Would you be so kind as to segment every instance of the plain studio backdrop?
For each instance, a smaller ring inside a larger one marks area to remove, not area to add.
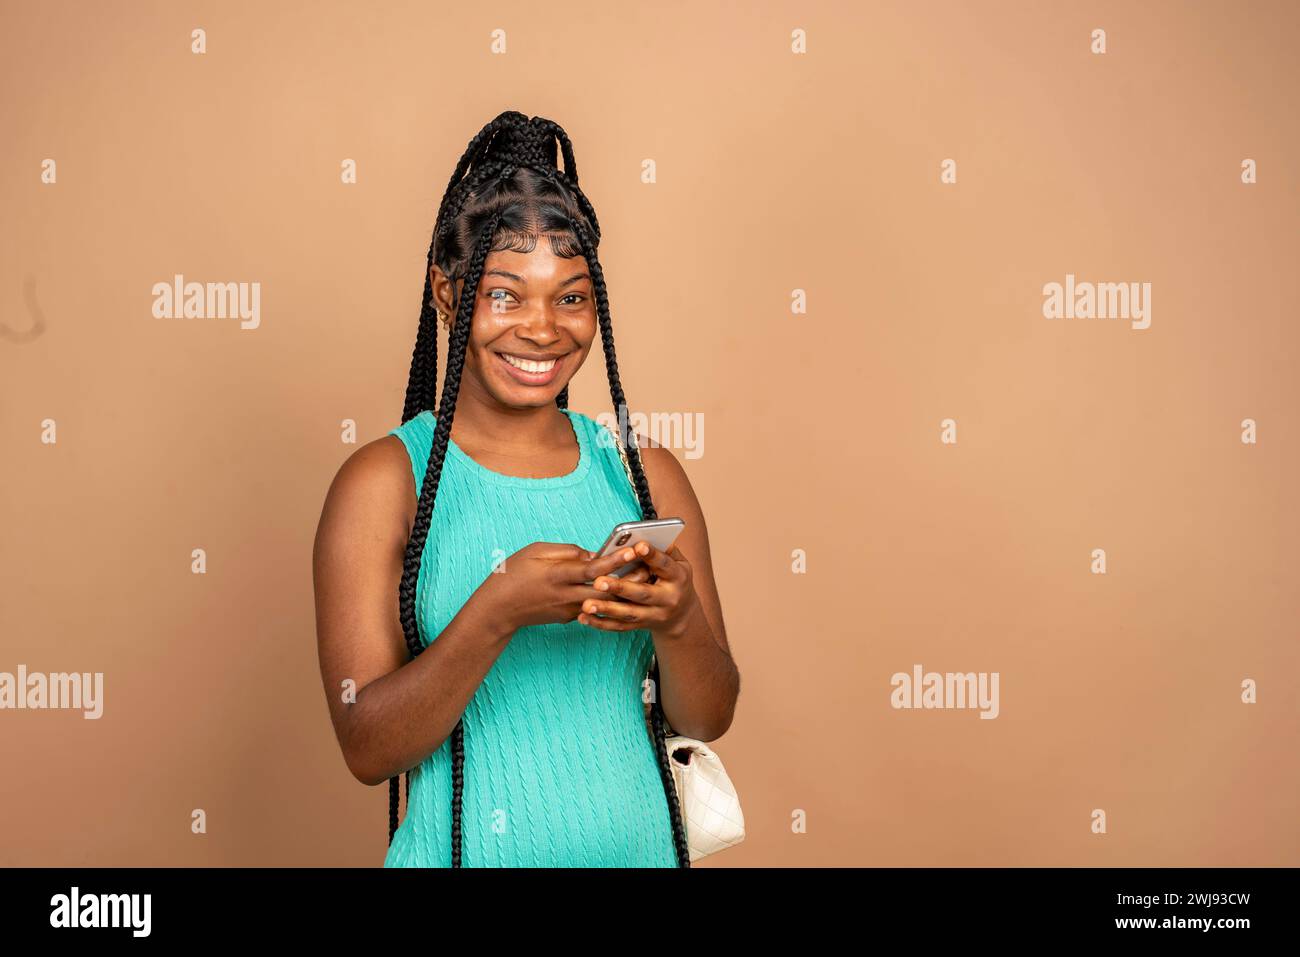
[[[0,671],[104,673],[103,717],[67,710],[0,710],[0,864],[380,865],[385,849],[387,793],[350,778],[329,725],[316,658],[309,556],[325,489],[353,446],[340,439],[348,419],[364,444],[399,423],[436,205],[469,138],[503,109],[555,119],[573,136],[582,186],[597,208],[622,378],[633,412],[678,413],[705,422],[703,456],[677,449],[702,502],[742,689],[734,726],[716,745],[742,797],[749,839],[704,865],[1297,865],[1297,408],[1297,7],[1287,3],[830,3],[464,4],[63,3],[6,6],[0,30],[0,252],[0,432],[5,462],[0,517]],[[259,284],[259,324],[154,317],[153,286],[174,280]],[[891,677],[924,671],[998,673],[999,713],[891,707]],[[1045,284],[1151,283],[1151,323],[1043,316]],[[570,406],[594,417],[611,409],[599,349],[574,380]]]

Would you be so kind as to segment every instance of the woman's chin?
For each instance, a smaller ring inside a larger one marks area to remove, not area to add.
[[[504,405],[517,408],[537,408],[555,404],[556,398],[568,382],[552,383],[544,387],[527,387],[512,382],[498,385],[494,390],[495,398]]]

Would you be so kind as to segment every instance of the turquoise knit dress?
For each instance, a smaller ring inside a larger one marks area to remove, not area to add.
[[[463,867],[671,867],[676,865],[667,801],[644,717],[642,685],[653,650],[650,631],[606,632],[574,622],[527,626],[517,631],[487,674],[463,715],[464,747],[461,862]],[[511,476],[484,468],[450,441],[417,583],[416,612],[424,645],[431,644],[499,561],[534,541],[572,543],[594,552],[618,522],[640,519],[639,507],[614,445],[597,440],[603,426],[579,412],[565,410],[581,450],[578,466],[567,475],[537,479]],[[384,866],[451,866],[451,756],[449,739],[413,771],[409,806],[388,851]],[[409,454],[419,495],[432,445],[435,416],[427,410],[388,433],[400,437]]]

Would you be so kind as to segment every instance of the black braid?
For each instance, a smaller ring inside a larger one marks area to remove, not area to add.
[[[618,373],[606,287],[596,252],[600,231],[594,208],[580,189],[571,141],[561,127],[552,121],[509,111],[500,114],[472,138],[452,175],[437,216],[425,272],[424,292],[403,413],[403,423],[431,406],[437,378],[437,336],[431,274],[435,261],[448,277],[464,279],[448,344],[448,365],[437,409],[433,440],[399,583],[399,615],[408,652],[413,659],[424,650],[414,607],[420,569],[453,422],[479,284],[488,254],[496,248],[518,248],[519,242],[547,232],[558,255],[584,255],[592,277],[610,390],[634,478],[634,484],[643,519],[657,517],[636,443],[627,424],[627,405]],[[665,723],[658,695],[657,661],[650,672],[656,690],[651,712],[657,760],[668,804],[677,865],[689,868],[689,853],[668,756],[664,753]],[[449,740],[452,759],[452,867],[461,866],[464,735],[463,718],[455,725]],[[390,779],[389,844],[398,826],[399,784],[396,775]],[[529,183],[548,183],[555,196],[526,192]],[[578,249],[560,248],[565,230],[577,239]],[[568,409],[567,383],[555,399],[558,408]],[[496,245],[498,229],[508,234],[505,247]],[[557,166],[557,142],[564,161],[563,172]],[[522,198],[508,195],[511,188],[526,190]],[[467,240],[473,240],[468,257],[461,255]],[[408,813],[411,775],[406,772]],[[570,206],[564,215],[557,212],[555,204]]]
[[[627,406],[618,372],[606,286],[595,248],[582,223],[575,220],[578,237],[588,262],[593,283],[611,396],[614,403],[621,436],[631,469],[643,520],[652,520],[658,518],[642,465],[638,446],[628,421]],[[651,720],[657,761],[668,804],[670,821],[679,867],[690,867],[689,850],[674,780],[665,747],[665,719],[660,701],[658,665],[656,660],[650,673],[654,691],[651,703]]]
[[[431,267],[433,263],[434,246],[431,242],[425,273],[425,282],[418,327],[402,417],[403,424],[431,406],[432,395],[436,386],[437,364],[437,334],[436,311],[432,295]]]
[[[417,507],[412,533],[408,542],[399,592],[399,614],[408,651],[413,659],[423,650],[415,610],[415,595],[421,560],[431,522],[436,493],[448,445],[468,342],[477,288],[500,216],[500,211],[490,219],[470,262],[466,283],[468,294],[462,295],[449,339],[448,366],[438,407],[431,451]],[[463,777],[463,719],[458,721],[451,734],[453,779],[452,867],[460,867],[460,807]]]

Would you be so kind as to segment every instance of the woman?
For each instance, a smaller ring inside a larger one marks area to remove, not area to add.
[[[468,144],[440,206],[428,257],[422,306],[401,426],[359,449],[343,464],[328,493],[317,535],[314,562],[320,664],[331,716],[348,768],[365,784],[390,781],[390,866],[689,866],[684,832],[663,745],[665,720],[677,732],[709,742],[731,724],[740,681],[727,644],[703,516],[690,484],[672,452],[623,439],[635,487],[630,486],[610,431],[567,407],[567,385],[584,362],[599,328],[613,402],[623,430],[627,410],[617,369],[606,290],[596,251],[600,233],[595,211],[579,188],[570,139],[556,123],[509,110],[490,122]],[[664,553],[645,544],[600,560],[595,553],[618,522],[657,517],[656,505],[686,522],[676,545]],[[437,315],[448,330],[448,365],[435,415]],[[642,686],[653,655],[661,680],[650,686],[652,741],[645,724]],[[407,771],[407,813],[397,828],[398,776]],[[608,573],[639,558],[637,571],[619,580]]]

